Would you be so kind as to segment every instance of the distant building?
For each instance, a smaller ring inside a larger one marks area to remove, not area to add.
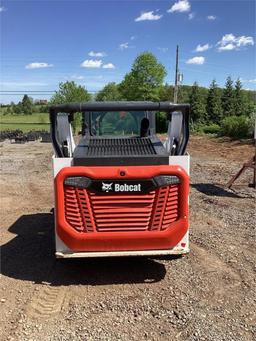
[[[48,104],[48,100],[46,99],[37,99],[36,101],[35,99],[35,104],[46,105]]]

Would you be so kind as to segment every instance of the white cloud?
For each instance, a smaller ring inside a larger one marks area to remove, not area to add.
[[[115,69],[115,65],[113,63],[109,63],[103,64],[102,60],[90,59],[91,60],[86,60],[82,62],[80,66],[86,68],[101,68],[101,67],[105,69]],[[74,75],[71,77],[80,80],[84,79],[86,77]]]
[[[132,41],[136,39],[136,36],[132,36],[131,35],[130,40],[132,40]]]
[[[87,54],[91,57],[105,57],[106,55],[106,53],[104,52],[97,52],[91,51]]]
[[[46,68],[53,67],[53,64],[49,64],[44,62],[35,62],[28,64],[24,67],[27,69],[33,69]]]
[[[104,64],[103,67],[105,69],[115,69],[115,68],[114,64],[110,63],[106,63],[108,64]]]
[[[164,53],[166,53],[168,50],[168,48],[166,47],[157,47],[158,50]]]
[[[191,20],[195,17],[195,13],[193,12],[191,13],[189,13],[188,18],[190,20]]]
[[[130,47],[128,42],[124,43],[123,43],[119,45],[119,49],[124,50],[129,48]]]
[[[254,42],[253,37],[247,36],[248,37],[244,36],[239,36],[241,37],[237,37],[237,39],[236,39],[238,47],[243,46],[250,45],[254,45]]]
[[[154,21],[158,20],[162,18],[162,15],[158,14],[154,14],[154,11],[150,11],[148,12],[142,12],[140,16],[135,19],[135,22],[137,22],[149,20],[150,21]]]
[[[217,49],[220,51],[225,51],[232,50],[236,49],[236,45],[233,44],[233,43],[229,43],[223,46],[221,46]]]
[[[206,51],[212,47],[212,46],[207,43],[208,44],[203,45],[199,45],[201,44],[197,45],[197,46],[195,50],[195,52],[202,52]]]
[[[80,66],[86,68],[100,68],[102,65],[102,60],[97,60],[89,59],[91,60],[86,60],[82,62]]]
[[[197,56],[199,57],[194,57],[190,59],[189,58],[186,62],[186,64],[193,64],[200,65],[204,64],[205,60],[206,59],[202,56]]]
[[[242,83],[256,83],[256,78],[254,79],[246,79],[248,80],[244,79],[240,79]]]
[[[212,21],[216,20],[217,17],[213,15],[209,15],[208,14],[207,19]]]
[[[73,75],[70,77],[77,80],[81,80],[85,79],[85,77],[80,75]]]
[[[6,8],[4,6],[0,6],[0,12],[2,12],[6,11]]]
[[[174,4],[171,8],[167,10],[168,13],[179,12],[189,12],[191,8],[191,6],[188,0],[180,0]]]
[[[126,43],[122,43],[119,45],[119,49],[122,50],[124,50],[132,48],[136,48],[135,47],[134,45],[130,45],[130,43],[128,42],[124,42]]]
[[[240,47],[243,47],[249,45],[254,45],[254,41],[253,37],[249,36],[240,36],[236,37],[231,33],[223,36],[221,40],[217,43],[218,49],[220,51],[235,50],[239,50]]]
[[[234,42],[236,38],[235,37],[232,33],[231,34],[227,34],[223,36],[220,42],[220,43],[225,44],[230,42]]]
[[[0,82],[0,86],[7,88],[12,88],[10,89],[16,88],[14,89],[21,87],[26,87],[35,86],[33,87],[40,86],[45,86],[49,85],[47,83],[37,82],[18,82],[6,81],[8,82],[3,81],[5,82]]]

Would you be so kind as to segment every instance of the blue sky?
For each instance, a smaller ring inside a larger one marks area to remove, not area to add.
[[[235,79],[240,77],[245,89],[255,89],[256,82],[255,57],[255,1],[245,0],[221,0],[217,1],[205,0],[141,1],[137,0],[131,1],[78,1],[74,0],[36,1],[9,0],[1,2],[0,9],[1,31],[1,91],[39,91],[33,98],[50,98],[42,91],[55,91],[58,87],[58,83],[67,80],[73,80],[83,85],[90,91],[96,91],[102,88],[106,83],[114,81],[119,82],[130,69],[132,62],[138,54],[144,51],[151,51],[165,66],[168,72],[166,82],[172,84],[174,78],[175,52],[176,44],[180,45],[180,69],[184,76],[184,84],[191,84],[196,81],[203,86],[208,86],[212,79],[216,78],[218,85],[223,86],[228,75]],[[19,101],[22,95],[1,95],[0,102]]]

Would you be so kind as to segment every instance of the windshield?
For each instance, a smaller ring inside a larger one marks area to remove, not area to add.
[[[119,135],[117,136],[126,135],[140,135],[140,128],[142,119],[147,116],[147,112],[140,112],[118,111],[110,111],[106,112],[91,112],[91,122],[90,131],[91,135],[99,136],[104,135]]]

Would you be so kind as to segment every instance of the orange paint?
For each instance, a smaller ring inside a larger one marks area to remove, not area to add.
[[[170,249],[177,245],[188,230],[188,208],[189,178],[186,172],[179,166],[163,166],[125,166],[103,167],[67,167],[62,169],[55,178],[56,196],[56,231],[61,240],[73,251],[118,251]],[[64,181],[66,177],[75,176],[84,176],[99,180],[136,180],[152,178],[159,175],[177,175],[182,182],[178,185],[172,185],[158,188],[148,193],[129,193],[122,194],[110,193],[98,194],[86,189],[80,189],[69,186],[64,187]],[[125,172],[125,177],[120,175],[120,172]]]

